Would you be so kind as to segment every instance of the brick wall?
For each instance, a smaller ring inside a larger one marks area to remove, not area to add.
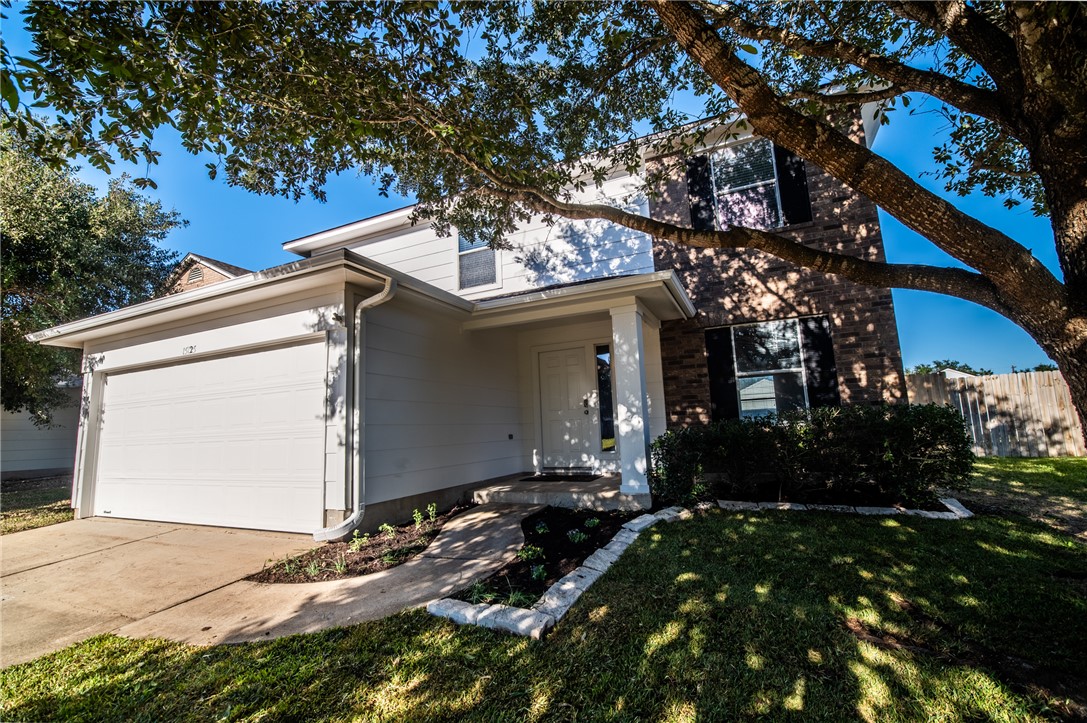
[[[657,239],[652,247],[657,270],[675,270],[699,312],[693,320],[665,322],[660,329],[666,405],[670,427],[710,420],[709,382],[705,354],[705,328],[823,313],[830,317],[842,404],[905,401],[904,378],[894,310],[890,290],[863,286],[835,276],[804,270],[762,252],[742,250],[705,250],[679,246]],[[807,170],[813,221],[788,227],[784,232],[809,245],[876,260],[884,260],[883,244],[875,205],[810,163]],[[684,170],[676,165],[660,197],[651,201],[651,213],[655,218],[690,226],[690,214]],[[671,162],[657,159],[656,164]]]
[[[233,278],[232,277],[224,275],[206,265],[198,263],[194,263],[184,268],[179,276],[177,282],[173,285],[168,293],[172,294],[192,290]],[[203,273],[203,278],[199,280],[190,282],[189,280],[191,272],[193,268],[200,268]]]

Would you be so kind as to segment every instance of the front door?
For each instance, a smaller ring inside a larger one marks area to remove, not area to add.
[[[542,419],[543,467],[591,467],[593,449],[591,437],[594,429],[596,406],[593,402],[593,384],[587,371],[585,347],[539,353],[541,411]]]

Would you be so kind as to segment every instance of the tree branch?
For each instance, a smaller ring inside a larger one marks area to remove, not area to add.
[[[848,93],[830,93],[813,90],[796,90],[784,95],[783,98],[790,100],[816,100],[827,105],[855,105],[886,100],[894,98],[917,89],[905,88],[894,84],[881,89]]]
[[[1067,301],[1064,286],[1023,246],[1001,232],[965,214],[923,187],[888,161],[840,133],[829,124],[804,115],[789,107],[775,94],[756,69],[741,61],[701,14],[687,4],[646,0],[687,53],[737,104],[757,133],[812,161],[855,190],[868,196],[908,227],[923,234],[946,252],[982,273],[996,287],[1006,304],[1015,305],[1021,316],[1028,314],[1040,323],[1057,324],[1066,315]]]
[[[948,2],[922,2],[899,0],[887,0],[888,7],[899,16],[922,24],[951,40],[977,62],[993,80],[1001,92],[1009,94],[1014,98],[1022,97],[1024,86],[1021,70],[1018,64],[1018,52],[1014,41],[1009,35],[972,8],[959,0]]]
[[[1013,135],[1020,133],[995,93],[933,71],[918,69],[841,39],[817,41],[783,28],[753,23],[728,7],[714,5],[704,7],[723,24],[738,34],[753,40],[775,42],[805,56],[842,60],[886,79],[894,85],[927,94],[969,113],[992,119],[1003,126]]]

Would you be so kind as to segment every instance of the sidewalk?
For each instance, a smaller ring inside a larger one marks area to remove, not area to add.
[[[165,638],[190,644],[205,645],[264,640],[300,633],[306,633],[381,618],[446,596],[488,575],[514,557],[524,541],[520,522],[541,507],[485,503],[451,520],[427,549],[417,557],[397,567],[366,576],[326,582],[271,585],[239,581],[120,628],[115,633],[132,638]]]

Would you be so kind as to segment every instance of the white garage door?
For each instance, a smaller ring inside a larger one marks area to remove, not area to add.
[[[282,531],[311,532],[321,526],[323,516],[324,402],[326,355],[324,343],[309,343],[187,363],[109,375],[105,379],[94,508],[95,515]]]

